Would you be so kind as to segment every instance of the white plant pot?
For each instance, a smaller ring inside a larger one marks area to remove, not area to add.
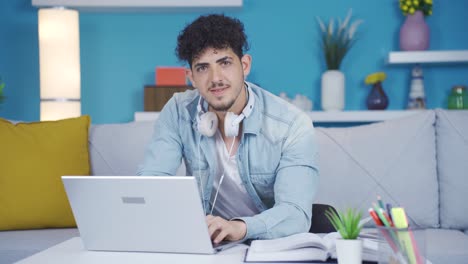
[[[328,70],[322,74],[321,85],[321,97],[322,109],[325,111],[341,111],[344,109],[345,99],[345,76],[341,71],[337,70]]]
[[[361,264],[362,262],[362,240],[355,239],[353,240],[337,239],[336,242],[336,247],[338,264]]]

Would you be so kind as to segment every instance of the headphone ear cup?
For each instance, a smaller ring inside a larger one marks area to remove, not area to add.
[[[228,137],[234,137],[238,135],[239,129],[239,123],[243,120],[237,121],[236,120],[238,116],[232,112],[227,112],[225,117],[224,128],[225,136]]]
[[[218,126],[218,120],[216,114],[212,112],[208,112],[203,114],[199,117],[199,121],[197,126],[198,130],[201,134],[206,136],[208,137],[212,137],[215,133]]]

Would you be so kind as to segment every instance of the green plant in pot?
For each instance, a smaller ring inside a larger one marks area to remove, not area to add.
[[[0,75],[0,104],[3,103],[3,102],[5,98],[5,96],[3,94],[3,90],[5,86],[5,84],[2,79]]]
[[[336,248],[338,259],[338,263],[343,264],[358,264],[362,263],[362,241],[358,239],[360,233],[362,228],[360,221],[362,217],[362,213],[357,210],[353,209],[348,209],[344,212],[337,212],[333,210],[329,210],[325,212],[326,217],[327,217],[333,226],[339,233],[343,239],[337,239],[336,244]]]
[[[356,41],[356,33],[359,26],[363,21],[359,20],[352,21],[352,10],[350,9],[347,15],[343,20],[339,19],[336,22],[332,17],[327,24],[317,17],[317,21],[320,28],[320,43],[327,69],[321,76],[321,106],[324,111],[342,111],[345,106],[344,104],[345,100],[344,96],[345,84],[345,75],[340,69],[343,60]]]

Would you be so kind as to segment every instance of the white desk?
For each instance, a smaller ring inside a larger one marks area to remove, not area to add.
[[[243,263],[245,251],[249,246],[242,244],[213,255],[183,254],[153,253],[119,252],[111,252],[89,251],[85,250],[80,237],[75,237],[20,261],[16,264],[36,264],[40,263],[55,264],[61,264],[65,263],[72,264],[97,264],[110,263],[114,264],[127,263],[143,264],[176,263],[188,263],[199,264],[197,263],[236,264]]]

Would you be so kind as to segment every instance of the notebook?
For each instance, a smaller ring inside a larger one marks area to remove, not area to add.
[[[89,250],[108,251],[186,253],[213,254],[234,245],[235,243],[224,244],[214,248],[209,235],[204,213],[195,178],[188,176],[63,176],[62,180],[85,248]]]

